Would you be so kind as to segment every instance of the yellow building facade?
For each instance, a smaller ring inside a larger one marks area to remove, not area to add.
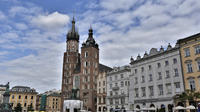
[[[61,111],[60,107],[61,109],[61,92],[56,90],[52,90],[48,91],[44,93],[38,95],[37,97],[37,101],[36,106],[37,104],[37,111],[42,112],[59,112]]]
[[[47,112],[60,112],[61,108],[60,110],[61,104],[61,98],[60,94],[54,94],[56,93],[52,94],[51,94],[47,96],[46,109]]]
[[[193,35],[189,37],[178,40],[177,43],[179,44],[180,48],[180,52],[182,65],[184,78],[184,82],[185,90],[200,91],[200,32],[199,34]]]
[[[13,87],[10,91],[10,97],[9,102],[12,103],[12,107],[13,109],[18,105],[16,104],[20,103],[22,108],[22,112],[26,112],[28,111],[28,107],[32,105],[32,109],[36,110],[36,101],[37,91],[36,93],[35,89],[31,89],[30,87],[20,86],[17,86]]]

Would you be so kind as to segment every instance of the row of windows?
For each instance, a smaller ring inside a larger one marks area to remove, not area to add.
[[[185,57],[189,57],[190,55],[190,48],[186,48],[185,47],[184,52]],[[200,45],[198,45],[194,47],[195,54],[200,54]]]
[[[121,91],[120,95],[124,95],[125,93],[123,89],[121,89]],[[114,93],[115,95],[119,95],[118,92],[120,91],[115,91]],[[113,91],[110,91],[110,96],[113,96]]]
[[[164,78],[166,79],[172,77],[170,75],[170,71],[168,70],[166,71],[165,72],[165,77]],[[174,77],[178,77],[179,75],[178,69],[176,67],[174,70]],[[157,80],[162,80],[163,78],[163,76],[161,72],[158,72],[157,77],[158,77]],[[150,73],[148,77],[149,81],[148,79],[149,82],[153,81],[153,75],[151,74]],[[145,77],[143,74],[141,77],[141,83],[145,83]],[[135,77],[135,82],[134,80],[135,84],[138,84],[138,77]]]
[[[106,92],[105,88],[101,89],[100,88],[99,89],[98,93],[102,93],[102,91],[100,90],[103,90],[103,93],[107,93]]]
[[[167,83],[166,85],[165,83],[166,92],[165,90],[166,94],[172,94],[172,87],[171,83]],[[160,96],[164,95],[163,84],[159,84],[161,85],[157,85],[158,89],[158,95]],[[180,92],[180,82],[175,82],[174,84],[175,88],[175,92],[178,93]],[[151,96],[149,97],[154,96],[154,86],[150,86],[148,87],[149,91],[149,96]],[[146,87],[141,87],[141,96],[144,97],[146,96]],[[135,97],[139,97],[139,88],[136,88],[134,89],[135,93]]]
[[[84,63],[84,67],[92,66],[91,65],[91,63],[89,61],[85,61]],[[96,69],[98,67],[98,63],[94,62],[93,65]]]
[[[106,102],[106,98],[104,97],[101,98],[100,96],[98,99],[98,103],[101,104],[101,103],[105,104]]]
[[[186,65],[187,69],[187,73],[192,73],[193,71],[193,67],[192,62],[187,62]],[[197,60],[196,62],[197,66],[197,70],[200,71],[200,60]]]
[[[175,57],[173,60],[173,64],[176,64],[177,63],[177,59]],[[166,60],[165,62],[165,66],[169,66],[169,61]],[[160,68],[161,67],[161,63],[157,63],[157,68]],[[150,65],[148,65],[148,70],[152,70],[152,66]],[[144,72],[144,67],[141,67],[141,72]],[[134,72],[136,75],[138,70],[136,69],[135,69]]]
[[[125,100],[126,102],[125,98],[119,98],[121,99],[116,98],[114,100],[116,105],[117,104],[125,104]],[[109,100],[111,106],[113,103],[113,99],[112,98],[110,99]],[[119,100],[120,100],[120,101],[119,102]]]
[[[99,80],[99,86],[98,84],[99,88],[101,86],[101,82]],[[106,83],[107,82],[103,81],[103,85],[104,87]]]
[[[124,78],[124,74],[120,74],[120,78],[123,79]],[[118,79],[118,75],[113,76],[116,78],[114,80],[119,80]],[[112,77],[111,75],[109,79],[111,79],[108,81],[112,81],[112,79],[113,81]]]
[[[124,82],[125,82],[125,86],[129,86],[130,84],[130,82],[129,81],[121,81],[120,83],[122,88],[123,86],[124,88]],[[116,82],[115,85],[115,87],[118,87],[118,82]],[[110,87],[112,90],[113,85],[111,82]]]
[[[12,95],[12,99],[16,98],[14,97],[16,96]],[[21,99],[21,95],[20,96],[19,94],[18,99]],[[29,96],[25,96],[25,99],[29,98],[27,97]],[[31,99],[35,98],[33,97],[35,96],[31,96]]]

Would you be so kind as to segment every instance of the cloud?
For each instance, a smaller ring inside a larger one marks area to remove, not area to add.
[[[0,20],[6,19],[6,17],[4,13],[0,11]]]
[[[69,21],[69,16],[65,14],[62,14],[58,12],[54,12],[54,13],[44,15],[40,15],[36,17],[33,18],[31,22],[32,22],[32,24],[37,26],[38,27],[42,29],[53,30],[59,29],[65,26]]]
[[[85,41],[88,36],[88,30],[91,23],[94,31],[94,37],[99,45],[100,53],[100,62],[109,66],[120,66],[129,64],[131,55],[135,58],[139,54],[143,57],[144,51],[149,51],[152,47],[159,48],[162,44],[165,48],[170,43],[174,46],[177,39],[183,38],[199,32],[200,26],[200,16],[198,13],[200,10],[198,6],[199,2],[194,0],[188,1],[184,0],[162,1],[156,1],[152,0],[148,1],[140,0],[142,1],[128,0],[102,0],[97,2],[90,2],[86,4],[85,2],[80,2],[80,6],[82,5],[87,10],[79,9],[81,13],[75,15],[79,15],[76,20],[76,25],[79,29],[80,39],[80,48],[83,41]],[[0,29],[0,51],[1,49],[0,58],[4,60],[0,64],[0,79],[5,79],[3,83],[10,81],[12,85],[25,85],[36,88],[36,90],[42,92],[54,88],[61,88],[62,66],[63,56],[66,46],[66,33],[69,29],[67,24],[69,23],[69,18],[68,14],[59,13],[59,9],[55,8],[56,12],[49,11],[35,5],[23,5],[19,4],[11,7],[8,11],[2,14],[9,20],[9,22],[1,24]]]
[[[17,29],[22,30],[26,30],[28,28],[26,24],[22,23],[16,23],[15,25]]]
[[[113,11],[120,10],[127,10],[131,8],[137,1],[138,0],[115,0],[117,1],[113,0],[102,0],[100,3],[101,7],[102,7],[109,10]]]

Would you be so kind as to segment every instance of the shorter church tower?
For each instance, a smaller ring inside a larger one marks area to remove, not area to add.
[[[83,101],[84,107],[84,108],[93,112],[97,111],[96,110],[97,94],[97,78],[99,70],[99,50],[98,45],[95,41],[93,37],[93,30],[90,26],[89,33],[89,35],[86,41],[86,42],[83,43],[81,49],[81,78],[80,96]]]

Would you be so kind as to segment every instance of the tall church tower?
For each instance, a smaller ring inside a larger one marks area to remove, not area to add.
[[[98,45],[95,41],[93,37],[93,31],[91,27],[90,27],[89,31],[89,35],[86,41],[86,42],[83,43],[81,49],[81,69],[80,92],[80,97],[83,102],[84,106],[84,108],[93,112],[97,111],[96,110],[97,96],[97,78],[99,70],[99,50]]]
[[[73,83],[73,73],[76,67],[80,63],[79,60],[80,55],[79,54],[79,36],[78,31],[76,31],[75,25],[75,21],[74,16],[72,22],[72,27],[70,31],[68,32],[66,36],[67,39],[66,44],[67,42],[66,51],[64,54],[63,65],[62,84],[62,88],[61,101],[61,111],[63,108],[63,101],[70,98],[72,93]]]

